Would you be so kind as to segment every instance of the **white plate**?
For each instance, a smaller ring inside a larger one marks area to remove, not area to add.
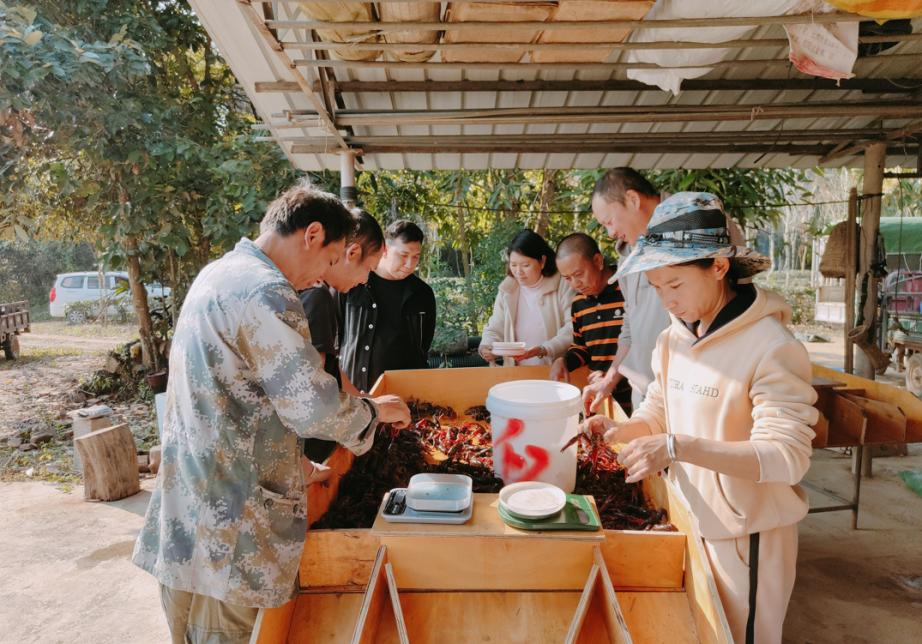
[[[523,349],[493,349],[492,352],[494,355],[502,357],[515,357],[523,354],[526,351]]]
[[[526,519],[541,519],[550,517],[560,512],[566,504],[566,495],[562,489],[551,484],[537,481],[529,481],[512,484],[500,489],[499,498],[500,504],[509,512],[515,516]]]
[[[492,346],[494,352],[497,350],[516,350],[520,351],[525,349],[527,343],[523,342],[495,342]]]

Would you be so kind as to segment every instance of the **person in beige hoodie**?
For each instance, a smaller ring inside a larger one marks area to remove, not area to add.
[[[513,358],[517,364],[550,364],[565,353],[572,342],[572,325],[570,315],[570,305],[576,294],[572,287],[561,277],[557,269],[555,252],[541,236],[531,230],[522,229],[505,249],[508,257],[507,277],[500,283],[492,314],[483,331],[479,352],[486,361],[493,363],[497,357],[493,345],[497,342],[525,342],[525,348],[518,354],[504,356]]]
[[[640,408],[623,424],[596,416],[583,423],[586,431],[604,432],[608,441],[625,444],[618,457],[631,483],[665,470],[685,496],[704,541],[723,606],[736,642],[781,643],[782,627],[796,572],[797,524],[808,512],[807,497],[797,484],[808,470],[817,415],[808,354],[785,326],[790,320],[790,308],[777,294],[737,282],[769,267],[769,259],[730,242],[723,205],[710,193],[677,193],[656,207],[646,232],[614,278],[643,271],[671,316],[671,325],[660,335],[653,356],[654,379]]]

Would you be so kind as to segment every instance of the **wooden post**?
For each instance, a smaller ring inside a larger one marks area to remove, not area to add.
[[[853,187],[849,194],[846,242],[846,255],[844,296],[845,316],[844,329],[845,345],[844,369],[846,373],[854,373],[854,344],[849,335],[855,323],[855,291],[857,267],[855,261],[857,248],[855,231],[857,215],[857,189]]]
[[[868,275],[866,300],[863,312],[864,323],[870,327],[869,336],[873,337],[876,320],[877,294],[877,280],[869,275],[873,263],[876,257],[880,218],[881,200],[879,196],[867,196],[880,194],[882,190],[883,175],[886,153],[886,144],[878,143],[868,147],[865,152],[865,162],[862,192],[863,193],[859,263],[859,274],[862,280]],[[856,374],[869,379],[874,379],[875,373],[873,366],[864,351],[860,351],[856,360]]]
[[[342,151],[340,154],[340,166],[341,180],[340,195],[341,199],[348,209],[356,208],[357,194],[355,184],[355,153],[351,151]]]
[[[83,461],[84,473],[84,500],[98,499],[104,501],[115,501],[135,494],[140,491],[140,484],[136,444],[127,424],[122,424],[101,429],[75,439],[75,445]]]

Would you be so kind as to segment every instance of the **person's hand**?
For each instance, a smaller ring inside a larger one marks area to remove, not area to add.
[[[478,350],[480,355],[485,361],[490,362],[496,362],[497,357],[492,352],[492,345],[482,344]]]
[[[588,384],[592,384],[600,380],[605,378],[607,372],[598,370],[594,370],[589,372],[587,379]]]
[[[547,356],[547,350],[542,346],[538,346],[525,349],[520,353],[510,356],[517,361],[521,361],[535,357],[543,358]]]
[[[550,379],[560,382],[569,382],[569,373],[566,367],[566,363],[564,357],[556,358],[551,366],[550,373]]]
[[[589,434],[602,434],[606,441],[612,442],[614,434],[617,430],[620,424],[617,422],[605,416],[600,415],[596,415],[588,418],[580,424],[578,431]]]
[[[615,385],[607,379],[603,377],[587,385],[583,388],[582,397],[584,409],[587,416],[596,413],[600,409],[606,398],[610,397]]]
[[[411,418],[409,409],[402,399],[395,395],[384,395],[371,399],[377,408],[378,418],[378,422],[391,424],[400,430],[410,424]]]
[[[667,448],[667,435],[663,433],[637,438],[627,443],[621,450],[618,456],[618,461],[626,470],[625,482],[634,483],[660,472],[670,464],[670,460]]]
[[[321,483],[326,481],[333,475],[333,470],[328,466],[310,461],[306,456],[301,455],[301,463],[305,488],[315,483]]]

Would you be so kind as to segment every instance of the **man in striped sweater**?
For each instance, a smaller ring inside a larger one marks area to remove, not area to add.
[[[623,323],[625,303],[618,283],[608,284],[615,271],[614,267],[606,265],[597,243],[589,236],[583,233],[574,233],[564,238],[557,247],[557,266],[561,276],[579,293],[570,306],[573,328],[573,343],[564,355],[552,363],[551,376],[554,380],[567,381],[571,372],[585,365],[590,368],[590,383],[603,377],[617,358],[618,343]],[[613,396],[626,413],[631,413],[631,388],[625,378],[614,389]]]

